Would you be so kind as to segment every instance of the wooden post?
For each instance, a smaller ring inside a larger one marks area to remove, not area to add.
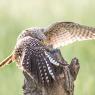
[[[28,73],[23,72],[25,78],[24,80],[23,91],[24,95],[74,95],[74,82],[76,79],[79,69],[80,68],[79,63],[77,58],[73,58],[70,64],[70,65],[63,59],[59,50],[55,50],[57,51],[54,53],[53,52],[54,56],[58,59],[56,60],[62,61],[62,63],[64,63],[62,68],[60,69],[62,70],[57,70],[58,74],[57,73],[57,78],[58,82],[55,81],[52,86],[46,87],[42,86],[37,83],[35,83],[33,79],[30,78],[27,74]]]

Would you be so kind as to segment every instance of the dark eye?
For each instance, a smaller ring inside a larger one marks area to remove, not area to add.
[[[42,41],[42,39],[39,39],[39,41]]]

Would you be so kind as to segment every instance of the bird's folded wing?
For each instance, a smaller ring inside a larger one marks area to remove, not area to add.
[[[46,41],[48,45],[52,45],[54,47],[52,48],[57,48],[58,47],[67,45],[76,41],[89,40],[95,39],[95,28],[90,27],[86,26],[71,22],[58,22],[54,24],[47,28],[45,34],[47,38]]]
[[[21,43],[27,44],[27,47],[24,48],[21,55],[21,61],[19,65],[20,68],[21,66],[21,69],[27,73],[30,77],[34,78],[36,77],[40,83],[45,84],[43,85],[47,85],[49,84],[54,80],[56,80],[56,77],[55,72],[53,67],[56,66],[54,67],[59,67],[60,63],[55,60],[51,53],[48,51],[46,49],[40,42],[41,41],[39,41],[34,38],[29,37],[29,40],[28,38],[24,40],[21,41]],[[25,40],[28,40],[26,43]]]

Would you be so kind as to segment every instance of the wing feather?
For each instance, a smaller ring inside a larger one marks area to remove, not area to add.
[[[67,45],[76,41],[90,40],[95,39],[95,28],[82,25],[72,22],[58,22],[54,24],[47,28],[45,33],[43,34],[45,34],[47,38],[46,41],[48,45],[52,45],[54,47],[52,48],[57,48],[58,47]]]
[[[45,85],[51,84],[53,81],[54,80],[56,80],[56,77],[55,72],[53,67],[56,66],[54,67],[59,67],[60,63],[57,62],[57,60],[55,60],[50,52],[48,51],[47,50],[40,41],[34,38],[29,37],[29,38],[23,40],[19,43],[23,43],[22,46],[23,44],[26,45],[24,48],[20,57],[21,57],[20,63],[18,64],[21,68],[22,66],[22,70],[26,71],[29,76],[35,80],[36,79],[41,83]]]

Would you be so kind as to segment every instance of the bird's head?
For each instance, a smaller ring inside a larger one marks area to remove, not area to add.
[[[21,39],[27,36],[30,36],[37,39],[41,41],[47,38],[46,37],[44,34],[45,28],[39,28],[33,27],[35,28],[29,28],[23,31],[22,32],[18,37],[17,41],[18,40]]]

